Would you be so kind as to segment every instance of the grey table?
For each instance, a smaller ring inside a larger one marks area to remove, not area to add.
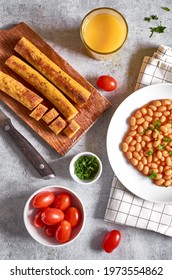
[[[113,1],[109,0],[89,1],[70,0],[66,1],[50,0],[0,0],[0,29],[7,29],[12,25],[24,21],[49,43],[62,56],[91,83],[95,86],[97,77],[103,74],[109,74],[115,77],[118,82],[118,89],[113,93],[101,93],[111,101],[112,105],[78,143],[62,158],[26,125],[6,106],[1,102],[0,106],[10,116],[15,127],[27,138],[49,163],[54,170],[57,176],[53,179],[46,181],[40,178],[38,174],[21,153],[11,139],[4,133],[0,131],[0,238],[0,259],[65,259],[69,260],[96,259],[104,260],[113,259],[172,259],[172,243],[170,238],[154,232],[111,224],[103,220],[113,177],[113,172],[109,163],[106,150],[106,135],[109,122],[116,108],[127,96],[133,92],[136,81],[144,55],[152,55],[154,51],[160,44],[171,45],[172,24],[171,19],[172,5],[170,0],[163,1],[157,0],[127,0]],[[86,222],[84,230],[78,239],[69,246],[59,249],[54,249],[42,246],[32,239],[27,232],[23,223],[23,207],[30,194],[43,186],[58,184],[69,187],[77,193],[83,201],[86,209]],[[129,27],[129,34],[126,44],[113,60],[105,61],[97,61],[88,57],[81,42],[79,34],[79,26],[82,19],[89,10],[102,6],[108,6],[117,9],[126,16]],[[77,153],[86,150],[96,153],[101,159],[103,163],[103,173],[100,179],[94,185],[84,186],[76,183],[71,179],[68,169],[71,158]],[[101,243],[103,235],[114,228],[120,229],[122,234],[122,241],[119,247],[111,254],[104,253],[101,249]],[[155,34],[150,38],[150,25],[156,25],[155,21],[148,24],[143,18],[151,15],[158,15],[161,22],[167,27],[164,34]],[[171,12],[162,11],[161,5],[171,8]]]

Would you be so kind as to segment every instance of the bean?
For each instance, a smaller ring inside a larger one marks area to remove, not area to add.
[[[143,157],[141,160],[144,165],[148,164],[147,163],[147,161],[146,157]]]
[[[162,178],[161,179],[155,180],[155,184],[159,186],[164,185],[162,184],[166,181]]]
[[[167,108],[168,110],[172,110],[172,103],[168,105]]]
[[[154,141],[153,145],[154,147],[158,147],[160,144],[160,140],[155,140],[157,141]]]
[[[158,151],[157,154],[158,159],[161,159],[162,157],[162,152],[160,151]]]
[[[125,140],[125,141],[128,145],[133,139],[133,137],[129,136],[127,136]]]
[[[147,114],[147,110],[144,106],[143,108],[140,109],[142,110],[140,110],[143,115]]]
[[[129,136],[133,136],[131,137],[135,136],[137,132],[134,130],[129,132]]]
[[[149,135],[148,136],[152,134],[152,130],[151,129],[147,129],[149,130],[146,130],[145,135]]]
[[[144,121],[143,124],[143,128],[146,129],[147,129],[149,125],[148,121]]]
[[[132,157],[132,152],[128,151],[126,153],[126,157],[130,160]]]
[[[147,162],[150,163],[152,162],[152,155],[151,155],[147,157]]]
[[[141,143],[142,148],[144,148],[146,146],[146,142],[142,140]]]
[[[166,180],[171,180],[171,175],[165,175],[163,178]]]
[[[140,134],[144,132],[144,128],[141,126],[139,126],[137,132],[138,130],[139,135]]]
[[[144,166],[144,167],[142,171],[144,175],[148,175],[149,171],[149,170],[148,166]]]
[[[137,124],[141,124],[146,120],[142,117],[138,118],[137,118],[136,122]]]
[[[159,108],[158,106],[158,111],[161,112],[166,111],[167,107],[166,109],[166,106],[160,106]]]
[[[144,141],[149,142],[150,142],[150,137],[146,135],[145,135],[142,137]]]
[[[166,118],[163,114],[160,119],[161,124],[162,123],[166,121]]]
[[[169,154],[168,151],[164,150],[163,149],[162,154],[165,158],[166,157],[170,155]]]
[[[122,143],[122,148],[123,152],[127,152],[128,148],[128,144],[125,142]]]
[[[130,143],[131,146],[135,146],[137,142],[135,141],[137,140],[132,140]]]
[[[150,163],[150,166],[148,166],[152,168],[152,169],[156,168],[157,170],[157,164],[155,163]]]
[[[135,151],[135,146],[129,146],[128,149],[128,151],[132,151],[131,152]]]
[[[154,179],[157,180],[158,180],[162,178],[162,174],[157,174],[156,178]]]
[[[137,165],[137,169],[140,171],[142,171],[144,166],[143,167],[143,163],[139,161]]]
[[[162,131],[164,133],[168,132],[168,128],[165,126],[160,126],[160,131]]]
[[[171,166],[171,158],[170,157],[166,157],[166,158],[165,162],[167,166]]]
[[[166,187],[171,185],[172,181],[171,183],[171,180],[168,180],[164,182],[164,184]]]
[[[133,152],[133,156],[135,159],[140,160],[141,158],[138,152],[134,151],[136,152]]]
[[[157,109],[157,107],[151,104],[150,106],[149,104],[149,108],[153,111],[156,111]]]
[[[136,125],[132,126],[131,127],[132,132],[133,131],[137,130],[138,126]]]
[[[153,116],[153,112],[152,109],[148,108],[147,112],[148,116],[152,117]]]
[[[142,147],[140,143],[137,143],[136,146],[136,151],[139,152],[140,151]]]
[[[165,111],[163,114],[165,115],[163,116],[169,116],[170,114],[170,112],[169,111]]]
[[[160,117],[162,116],[162,112],[156,112],[155,111],[154,116],[159,118]]]
[[[136,123],[136,118],[135,117],[131,117],[129,121],[130,125],[134,126]]]
[[[161,101],[162,103],[162,105],[170,105],[171,104],[171,100],[169,99],[165,99]]]
[[[140,110],[137,110],[135,114],[135,118],[139,118],[142,117],[142,114]]]
[[[141,136],[137,134],[135,137],[136,141],[140,143],[142,141],[142,137]]]
[[[162,105],[161,101],[157,100],[153,101],[152,104],[156,107],[160,107]]]
[[[136,166],[138,164],[138,160],[134,158],[130,158],[132,159],[130,160],[133,165]]]
[[[152,117],[151,117],[147,115],[146,117],[145,115],[145,120],[149,122],[153,121],[152,120]]]
[[[147,146],[150,150],[153,146],[153,143],[151,142],[150,141],[147,145]]]

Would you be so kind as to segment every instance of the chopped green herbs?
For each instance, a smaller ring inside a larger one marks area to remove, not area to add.
[[[165,137],[167,138],[163,138],[162,140],[168,143],[172,140],[171,139],[170,137]]]
[[[170,11],[171,10],[167,7],[161,7],[162,9],[166,11]]]
[[[156,179],[157,178],[157,174],[152,170],[150,173],[149,178],[152,179]]]
[[[157,131],[158,130],[159,130],[161,124],[160,120],[156,120],[154,124],[153,125]]]
[[[75,166],[75,173],[78,178],[82,180],[90,180],[94,178],[99,169],[99,164],[97,158],[94,156],[88,156],[84,155],[80,157],[79,158],[75,163],[74,168]]]
[[[144,20],[148,22],[150,22],[152,20],[158,20],[158,16],[156,15],[152,15],[149,17],[145,17]]]
[[[172,155],[172,149],[170,152],[169,150],[169,155]]]
[[[161,25],[161,22],[160,25],[156,27],[150,27],[151,33],[149,37],[153,37],[151,36],[155,33],[153,32],[160,33],[164,33],[164,31],[166,28],[166,27]]]
[[[154,152],[154,150],[152,149],[148,151],[148,156],[152,155]]]
[[[145,17],[144,20],[148,22],[152,21],[151,20],[151,18],[149,17]]]
[[[158,145],[158,150],[164,150],[165,149],[165,145]]]

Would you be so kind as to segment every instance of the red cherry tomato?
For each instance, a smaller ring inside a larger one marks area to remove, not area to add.
[[[42,210],[38,210],[35,214],[33,218],[33,223],[35,227],[39,228],[43,228],[45,225],[46,224],[42,221],[41,216],[42,212],[46,209],[40,209]]]
[[[65,217],[64,219],[68,221],[71,225],[72,228],[76,227],[79,223],[81,219],[81,214],[79,210],[75,207],[70,207],[66,209],[65,213]]]
[[[58,241],[62,243],[69,241],[71,234],[71,225],[68,221],[64,220],[60,222],[57,228],[55,236],[57,240]]]
[[[97,86],[105,91],[111,91],[115,90],[117,86],[117,82],[116,81],[113,77],[107,75],[103,75],[99,77],[97,81]]]
[[[55,199],[53,203],[53,207],[56,208],[57,208],[63,211],[67,209],[71,204],[72,199],[71,198],[70,194],[66,193],[62,193],[58,195],[55,198]]]
[[[43,208],[47,207],[54,201],[55,197],[54,193],[53,193],[49,191],[44,191],[46,192],[41,192],[36,195],[35,196],[33,199],[32,203],[33,207],[38,208]]]
[[[44,229],[44,234],[49,237],[54,237],[57,229],[57,225],[47,225]]]
[[[105,251],[105,252],[110,253],[118,246],[121,240],[121,235],[120,231],[116,230],[111,230],[113,231],[108,232],[105,236],[103,240],[102,246]]]
[[[63,220],[64,218],[64,214],[61,210],[56,208],[52,208],[48,207],[45,211],[42,212],[41,217],[42,221],[47,225],[54,225]]]

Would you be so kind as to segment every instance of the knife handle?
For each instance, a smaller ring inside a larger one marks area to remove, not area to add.
[[[25,137],[18,132],[12,124],[10,119],[8,119],[4,122],[3,126],[4,130],[15,140],[18,146],[23,153],[28,159],[38,172],[44,179],[48,179],[56,177],[53,171],[46,161],[44,159],[39,153],[28,141]]]

